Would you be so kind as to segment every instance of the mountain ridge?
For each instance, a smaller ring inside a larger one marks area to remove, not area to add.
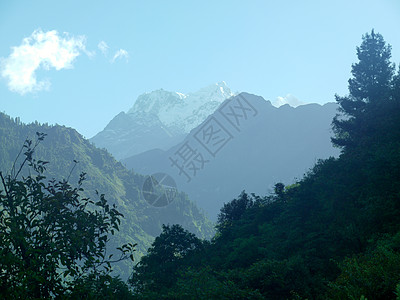
[[[274,183],[281,181],[289,184],[295,178],[301,177],[319,159],[338,155],[339,151],[333,147],[330,141],[331,131],[331,121],[336,112],[337,107],[336,103],[318,104],[306,104],[295,108],[287,105],[277,108],[260,96],[253,95],[248,93],[242,93],[236,96],[226,100],[220,107],[197,127],[191,130],[183,141],[166,150],[160,149],[155,149],[121,160],[127,167],[144,174],[163,172],[172,175],[181,189],[188,193],[189,197],[207,212],[209,217],[214,221],[223,202],[232,199],[243,190],[250,190],[260,194],[264,194],[271,190]],[[201,129],[208,124],[213,124],[217,129],[218,123],[232,136],[225,146],[218,150],[215,156],[204,150],[204,146],[199,143]],[[209,161],[204,164],[203,169],[197,170],[191,181],[187,182],[188,177],[173,161],[179,158],[179,151],[185,145],[189,145],[199,153],[203,151],[204,161]],[[243,102],[248,101],[256,111],[256,115],[252,118],[252,112],[247,111],[248,115],[248,120],[242,124],[240,128],[236,128],[226,118],[226,112],[220,113],[230,107],[225,103],[232,103],[239,100]]]

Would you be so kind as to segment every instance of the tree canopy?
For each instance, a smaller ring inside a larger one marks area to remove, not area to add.
[[[45,138],[45,134],[37,133],[37,141],[26,140],[9,174],[0,173],[1,182],[0,199],[0,295],[4,298],[18,298],[29,299],[67,297],[77,293],[77,289],[88,288],[83,282],[104,282],[117,282],[109,276],[111,269],[111,263],[129,258],[133,259],[134,244],[125,244],[120,249],[120,256],[114,258],[106,253],[106,245],[110,236],[119,230],[120,221],[123,216],[114,205],[110,206],[102,193],[97,201],[81,196],[83,191],[82,184],[85,179],[85,173],[81,174],[76,188],[66,180],[58,181],[54,179],[47,180],[43,173],[48,162],[34,159],[34,152],[39,143]],[[22,155],[22,161],[18,158]]]
[[[180,261],[188,257],[195,252],[203,249],[203,242],[193,234],[183,228],[182,226],[176,224],[171,226],[167,225],[163,225],[163,231],[155,240],[149,249],[147,255],[143,257],[135,267],[132,275],[129,281],[136,292],[145,290],[156,291],[160,291],[166,288],[170,288],[175,283],[178,272]]]

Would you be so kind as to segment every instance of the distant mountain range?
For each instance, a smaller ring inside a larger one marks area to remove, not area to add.
[[[105,148],[118,159],[123,159],[156,148],[166,150],[183,140],[188,133],[206,119],[209,115],[213,113],[223,101],[234,95],[226,85],[224,81],[201,89],[195,93],[191,93],[186,95],[178,92],[171,92],[160,89],[152,92],[144,94],[138,97],[133,106],[127,113],[123,112],[114,117],[106,127],[100,132],[90,139],[97,147]]]
[[[214,220],[223,204],[238,196],[242,190],[264,195],[272,190],[273,185],[278,182],[289,184],[293,183],[295,178],[300,178],[320,159],[338,155],[339,151],[330,144],[331,122],[336,112],[337,106],[334,102],[323,105],[309,104],[294,108],[286,105],[277,108],[261,97],[246,93],[242,93],[220,103],[206,119],[191,130],[184,140],[167,150],[154,149],[121,160],[123,164],[137,172],[147,174],[162,172],[169,174],[176,180],[179,189],[188,193],[189,197],[208,213],[209,217]],[[172,119],[180,116],[171,116]]]
[[[160,90],[140,96],[128,112],[117,115],[104,130],[90,140],[98,146],[105,148],[122,162],[117,161],[106,151],[97,148],[73,129],[60,126],[41,125],[37,123],[27,125],[0,113],[0,170],[5,171],[9,170],[25,138],[34,136],[37,131],[47,133],[48,137],[37,150],[37,157],[50,162],[47,173],[48,178],[67,178],[74,160],[80,161],[71,177],[71,182],[77,181],[79,172],[87,172],[88,179],[84,188],[90,197],[96,198],[95,190],[105,194],[107,199],[117,204],[125,216],[121,231],[112,244],[116,245],[127,242],[139,242],[137,256],[144,254],[154,238],[160,233],[161,224],[180,224],[201,237],[210,237],[213,231],[212,224],[198,207],[202,208],[213,221],[223,204],[238,196],[242,190],[264,195],[272,190],[275,182],[292,183],[295,177],[301,177],[318,159],[338,155],[339,151],[331,146],[330,139],[330,124],[338,106],[332,102],[324,105],[310,104],[294,108],[286,105],[277,108],[261,97],[245,93],[234,96],[225,83],[221,82],[187,95]],[[189,197],[180,192],[169,206],[158,208],[152,207],[143,198],[141,190],[145,181],[143,174],[152,174],[159,172],[169,174],[175,179],[179,191],[185,191]],[[127,266],[120,265],[119,272],[122,276],[129,276]]]

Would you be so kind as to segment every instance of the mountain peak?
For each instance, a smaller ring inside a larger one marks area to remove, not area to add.
[[[178,92],[172,92],[161,89],[140,95],[135,102],[134,106],[128,111],[128,114],[147,113],[157,116],[164,126],[177,128],[186,133],[197,126],[216,110],[223,101],[234,95],[224,81],[217,83],[207,86],[193,93],[185,94]]]

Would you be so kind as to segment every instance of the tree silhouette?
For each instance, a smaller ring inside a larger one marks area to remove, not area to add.
[[[223,231],[225,229],[229,228],[233,223],[235,221],[239,220],[247,209],[253,206],[254,202],[252,198],[247,194],[243,190],[238,198],[224,204],[224,205],[220,210],[218,217],[217,226],[216,226],[219,231]]]
[[[170,226],[168,225],[162,225],[163,232],[155,240],[149,249],[148,254],[141,258],[140,262],[135,266],[134,271],[129,281],[136,291],[141,291],[145,289],[150,290],[155,290],[159,291],[165,288],[171,287],[176,280],[178,268],[180,267],[179,262],[183,260],[193,253],[202,249],[203,244],[201,240],[178,224]]]
[[[370,34],[367,33],[363,36],[361,45],[357,49],[357,55],[359,62],[352,65],[352,73],[353,77],[349,79],[349,95],[344,97],[336,96],[336,101],[340,104],[339,113],[333,120],[333,128],[336,135],[332,140],[335,145],[346,148],[356,145],[360,137],[367,133],[367,123],[368,115],[379,107],[380,102],[387,100],[390,96],[391,92],[391,86],[394,73],[394,65],[390,62],[391,54],[391,46],[386,43],[381,35],[372,30]]]

